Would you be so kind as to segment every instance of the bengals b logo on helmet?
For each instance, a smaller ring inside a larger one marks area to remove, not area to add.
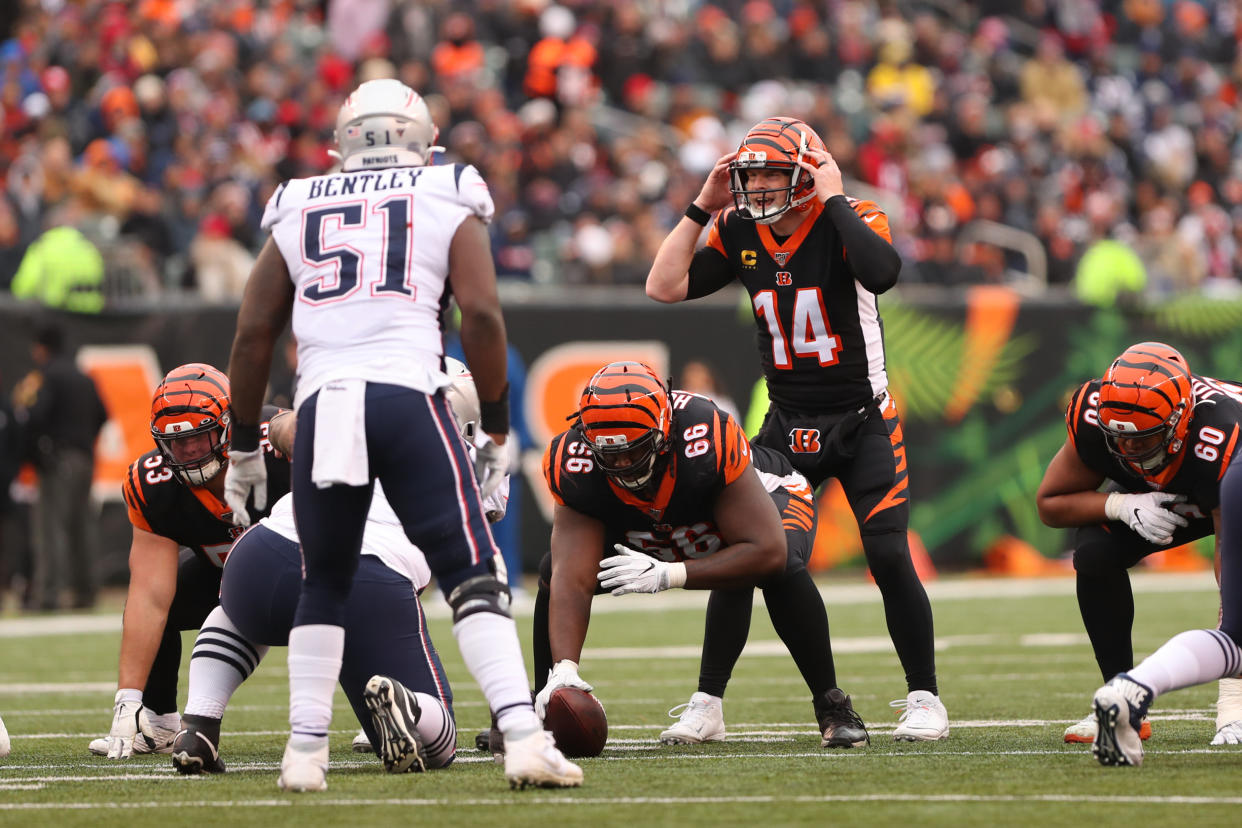
[[[788,443],[792,452],[799,453],[819,453],[822,447],[820,439],[820,429],[813,429],[795,428],[790,430],[788,437]]]

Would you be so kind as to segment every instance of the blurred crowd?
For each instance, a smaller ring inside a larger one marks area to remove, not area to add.
[[[1007,283],[1036,267],[1029,249],[1008,236],[1039,243],[1049,284],[1090,281],[1093,269],[1140,291],[1236,293],[1242,254],[1242,53],[1242,0],[326,0],[15,0],[0,35],[0,287],[55,303],[105,287],[111,297],[188,290],[212,302],[237,299],[262,237],[258,224],[265,202],[280,180],[328,171],[334,118],[344,96],[363,79],[396,76],[427,96],[447,152],[436,162],[467,161],[481,168],[497,204],[492,240],[501,277],[556,283],[640,284],[662,238],[694,196],[715,159],[734,147],[751,124],[772,114],[797,115],[819,131],[857,194],[877,199],[889,212],[906,265],[902,280],[938,284]],[[51,290],[48,281],[69,271],[79,281]]]

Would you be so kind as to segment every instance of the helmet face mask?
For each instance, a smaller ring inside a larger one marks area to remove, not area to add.
[[[363,83],[346,99],[338,114],[335,132],[338,149],[335,154],[343,161],[342,169],[346,171],[397,166],[422,166],[430,163],[432,152],[443,151],[443,147],[434,146],[438,132],[425,101],[412,89],[395,79],[378,79]]]
[[[814,180],[800,164],[809,149],[826,151],[826,147],[816,133],[802,121],[785,117],[775,117],[759,123],[749,131],[738,150],[737,157],[729,163],[730,188],[738,215],[761,224],[772,224],[792,209],[805,210],[814,195]],[[775,186],[771,182],[772,176],[757,174],[764,171],[776,171],[780,180]]]
[[[597,371],[581,395],[576,426],[597,465],[616,485],[631,491],[642,491],[654,481],[670,446],[671,407],[665,386],[647,365],[637,362],[613,362]]]
[[[1098,407],[1098,421],[1108,449],[1116,458],[1142,477],[1157,474],[1169,465],[1183,449],[1190,424],[1190,414],[1194,404],[1191,376],[1185,358],[1174,349],[1161,343],[1142,343],[1128,349],[1111,365],[1102,382]]]
[[[223,470],[227,462],[229,441],[229,387],[227,377],[215,368],[201,363],[193,363],[178,367],[166,375],[153,396],[150,425],[152,436],[165,464],[184,484],[197,487],[205,485]]]

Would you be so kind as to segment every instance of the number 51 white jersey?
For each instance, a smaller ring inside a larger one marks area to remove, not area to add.
[[[268,201],[261,226],[271,232],[294,282],[292,325],[298,346],[297,406],[329,380],[354,378],[403,386],[430,393],[449,383],[440,370],[442,351],[441,314],[448,300],[448,257],[451,240],[463,220],[472,215],[489,222],[495,209],[487,186],[474,166],[459,164],[450,166],[396,167],[332,174],[290,181],[280,186]]]

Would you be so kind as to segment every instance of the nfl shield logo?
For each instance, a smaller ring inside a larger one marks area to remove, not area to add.
[[[773,254],[774,259],[778,265],[783,267],[786,263],[790,254],[784,251],[780,251]]]

